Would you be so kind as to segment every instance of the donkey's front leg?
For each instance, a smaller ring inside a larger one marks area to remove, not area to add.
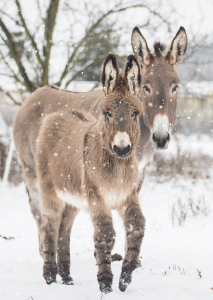
[[[56,262],[56,258],[57,244],[60,222],[60,220],[62,211],[60,205],[57,205],[57,200],[53,202],[54,201],[50,200],[50,203],[45,203],[44,208],[43,218],[41,226],[41,240],[43,247],[43,257],[44,261],[43,270],[43,275],[45,279],[47,284],[51,284],[52,282],[56,282],[57,269]]]
[[[112,285],[113,275],[111,269],[111,252],[113,248],[115,241],[115,233],[112,222],[111,211],[105,205],[104,200],[99,197],[93,195],[92,198],[90,194],[89,204],[90,212],[94,228],[95,257],[97,262],[98,268],[98,281],[101,292],[108,293],[112,291]]]
[[[123,216],[126,233],[126,252],[125,257],[123,261],[122,270],[119,282],[119,288],[123,293],[127,287],[131,282],[132,276],[132,272],[138,267],[140,249],[142,241],[144,235],[145,225],[145,219],[140,208],[138,197],[135,190],[134,193],[126,200],[125,205],[125,210],[123,207]]]
[[[73,223],[76,216],[78,212],[76,208],[75,208],[70,205],[66,205],[63,212],[61,220],[58,239],[57,258],[57,265],[58,273],[62,278],[62,282],[65,284],[69,285],[73,285],[73,280],[71,276],[70,275],[70,236]]]

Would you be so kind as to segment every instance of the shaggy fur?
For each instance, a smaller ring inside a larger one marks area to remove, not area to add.
[[[154,51],[157,56],[161,56],[163,51],[165,50],[166,46],[163,44],[159,42],[155,42],[154,45]]]

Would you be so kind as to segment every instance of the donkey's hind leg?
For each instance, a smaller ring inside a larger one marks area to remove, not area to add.
[[[31,169],[29,167],[25,167],[25,177],[27,186],[27,190],[29,198],[29,201],[31,212],[33,216],[36,221],[38,229],[39,250],[40,255],[43,256],[43,252],[42,247],[40,236],[40,227],[41,225],[43,212],[42,211],[42,204],[41,200],[40,191],[38,183],[38,178],[36,177],[36,173]]]
[[[77,209],[70,205],[66,205],[62,214],[59,231],[58,241],[57,248],[57,270],[58,274],[62,277],[62,280],[64,284],[71,285],[73,284],[73,280],[70,275],[70,264],[71,266],[70,259],[70,236],[73,223],[78,211]]]
[[[42,190],[42,202],[44,211],[41,226],[41,232],[40,236],[43,247],[43,258],[44,262],[43,269],[43,276],[45,279],[47,284],[51,284],[52,282],[56,282],[57,268],[56,262],[57,246],[58,237],[61,218],[64,208],[64,204],[59,201],[54,193],[54,191],[50,189],[48,190],[47,186],[44,186],[45,194]]]

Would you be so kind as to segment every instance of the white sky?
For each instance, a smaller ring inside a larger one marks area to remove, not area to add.
[[[200,19],[202,15],[201,12],[202,11],[204,19],[200,28],[202,33],[209,33],[213,31],[213,0],[179,0],[177,1],[172,1],[174,6],[183,16],[183,18],[179,20],[179,25],[183,24],[183,25],[187,31],[191,31],[190,30],[191,25],[196,26],[196,22]]]

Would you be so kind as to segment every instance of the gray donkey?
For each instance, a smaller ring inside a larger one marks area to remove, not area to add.
[[[111,253],[115,240],[115,233],[112,222],[111,209],[117,209],[123,219],[126,231],[127,243],[127,249],[123,263],[119,286],[121,291],[125,291],[127,286],[131,281],[131,274],[138,264],[140,248],[144,232],[145,220],[141,211],[137,191],[138,172],[136,157],[136,151],[140,135],[140,129],[139,116],[142,111],[142,104],[137,96],[140,84],[140,68],[137,61],[133,55],[128,57],[123,78],[120,74],[115,56],[110,54],[103,63],[101,78],[105,93],[105,97],[100,103],[101,114],[98,120],[86,113],[76,110],[68,110],[63,113],[58,112],[48,115],[43,119],[38,138],[36,149],[36,172],[41,192],[41,205],[43,212],[43,217],[40,227],[40,237],[42,242],[44,263],[43,274],[48,284],[56,280],[56,274],[59,273],[66,284],[73,284],[70,275],[70,232],[72,224],[78,210],[83,209],[88,209],[94,226],[95,255],[98,267],[98,281],[102,292],[109,293],[111,289],[113,275],[111,269]]]

